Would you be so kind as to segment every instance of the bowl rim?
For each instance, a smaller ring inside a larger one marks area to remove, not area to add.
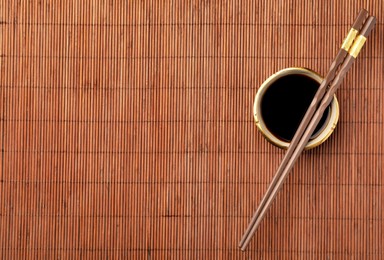
[[[253,109],[253,113],[255,122],[258,129],[269,142],[278,147],[285,149],[287,149],[289,145],[289,142],[286,142],[278,138],[269,131],[265,124],[263,119],[261,115],[261,100],[265,92],[271,84],[281,77],[294,74],[305,75],[315,80],[320,84],[323,80],[322,76],[316,72],[308,68],[302,67],[291,67],[280,70],[273,74],[264,81],[257,91],[255,98]],[[326,141],[333,132],[337,124],[339,117],[339,107],[338,100],[335,94],[330,105],[330,114],[325,125],[316,137],[309,141],[305,148],[306,150],[314,148]]]

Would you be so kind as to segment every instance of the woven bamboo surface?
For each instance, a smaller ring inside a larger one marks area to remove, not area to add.
[[[0,186],[0,242],[2,258],[69,258],[78,257],[101,258],[183,258],[192,259],[235,258],[239,259],[334,258],[380,259],[384,253],[383,196],[384,136],[383,132],[384,102],[383,2],[379,0],[357,1],[310,1],[304,0],[270,1],[13,1],[2,0],[0,8],[1,87],[0,102],[1,181]],[[256,129],[252,115],[253,100],[259,85],[271,74],[285,67],[300,66],[325,74],[351,24],[362,6],[378,17],[378,25],[337,93],[340,106],[340,119],[334,134],[321,146],[302,155],[246,251],[242,253],[237,246],[242,234],[269,184],[285,152],[268,143]]]

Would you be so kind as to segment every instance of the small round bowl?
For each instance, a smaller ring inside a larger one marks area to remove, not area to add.
[[[317,73],[311,70],[306,68],[296,67],[289,68],[283,69],[272,75],[262,84],[258,90],[256,95],[253,109],[254,119],[259,130],[269,142],[278,147],[285,149],[287,149],[290,143],[280,139],[270,132],[267,127],[263,119],[261,111],[261,103],[264,94],[268,88],[274,82],[278,79],[285,76],[294,74],[299,75],[304,75],[311,78],[320,84],[324,79]],[[334,130],[337,124],[339,116],[339,105],[335,94],[333,98],[330,105],[330,111],[327,119],[324,124],[316,135],[312,137],[308,143],[305,148],[307,150],[318,146],[327,140]]]

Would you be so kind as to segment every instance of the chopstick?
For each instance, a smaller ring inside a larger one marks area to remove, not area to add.
[[[355,21],[339,52],[331,66],[330,70],[318,90],[292,141],[284,158],[268,190],[255,214],[252,219],[239,245],[243,251],[249,242],[262,219],[265,213],[287,175],[300,154],[304,148],[321,117],[324,111],[331,101],[336,90],[348,70],[352,64],[364,43],[366,38],[375,25],[375,17],[369,17],[362,30],[361,27],[364,23],[368,11],[362,10]],[[335,78],[336,71],[342,62],[341,68]],[[327,87],[332,80],[331,86],[327,92]],[[361,29],[360,35],[356,37],[357,33]],[[321,100],[321,104],[318,108],[318,106]]]
[[[362,9],[355,20],[337,55],[331,65],[329,71],[321,84],[312,101],[290,144],[287,151],[285,156],[282,161],[265,195],[260,204],[249,225],[240,242],[239,247],[243,247],[242,246],[260,213],[278,180],[283,170],[287,164],[299,141],[303,134],[319,103],[322,99],[330,82],[332,81],[335,76],[336,72],[338,68],[341,64],[348,53],[349,49],[351,46],[359,31],[363,25],[368,14],[368,12],[364,9]]]
[[[319,103],[322,99],[330,82],[332,81],[335,76],[337,70],[340,65],[348,53],[348,51],[359,31],[363,25],[368,13],[365,9],[362,9],[357,17],[354,22],[337,55],[331,65],[329,71],[324,79],[315,95],[313,100],[310,105],[289,146],[285,156],[282,161],[265,195],[260,204],[249,225],[240,242],[239,247],[241,247],[246,239],[261,210],[264,206],[274,187],[279,179],[281,174],[283,170],[287,164],[299,141],[315,111]]]

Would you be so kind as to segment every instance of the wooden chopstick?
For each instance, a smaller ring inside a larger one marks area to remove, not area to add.
[[[322,116],[325,110],[330,103],[332,99],[334,94],[341,83],[345,75],[350,68],[365,42],[366,38],[374,27],[376,22],[375,17],[370,16],[364,26],[359,35],[350,49],[349,53],[335,78],[331,84],[329,90],[324,97],[319,107],[314,116],[310,122],[304,134],[277,183],[274,187],[271,196],[269,196],[267,201],[265,205],[262,209],[259,216],[256,221],[243,245],[242,250],[244,250],[249,242],[265,214],[270,205],[291,169],[306,145],[311,135],[316,127]]]
[[[368,13],[365,9],[362,9],[357,17],[354,22],[337,55],[331,65],[329,71],[324,79],[315,95],[313,100],[310,105],[292,140],[289,146],[285,156],[282,161],[268,189],[252,219],[249,225],[240,242],[239,247],[242,247],[259,215],[261,211],[268,199],[272,192],[274,187],[278,181],[283,170],[287,164],[310,120],[314,114],[317,107],[319,103],[322,99],[329,84],[333,79],[339,66],[343,61],[348,52],[351,45],[356,36],[363,25]]]
[[[317,107],[319,103],[322,99],[329,84],[333,79],[339,66],[343,61],[346,56],[351,45],[356,36],[363,25],[368,13],[365,9],[362,9],[356,19],[342,45],[336,57],[330,67],[329,71],[320,86],[303,119],[296,132],[280,165],[265,195],[260,204],[249,225],[240,242],[239,246],[241,247],[246,239],[261,210],[264,206],[274,187],[279,179],[282,172],[289,160],[308,124],[310,120],[314,114]]]
[[[338,75],[334,78],[337,69],[347,54],[347,50],[354,49],[359,45],[356,40],[351,49],[350,47],[352,42],[364,22],[367,12],[362,9],[350,32],[344,42],[341,49],[335,59],[325,79],[322,83],[301,124],[292,141],[287,153],[274,178],[266,194],[263,199],[239,245],[244,250],[269,206],[275,196],[277,191],[295,162],[298,156],[304,148],[323,113],[325,109],[334,96],[329,94],[335,92],[346,72],[352,64],[354,60],[354,56],[348,55]],[[364,34],[368,35],[374,25],[374,18],[369,18],[369,19],[357,39],[362,39]],[[322,102],[314,117],[312,117],[321,98],[324,97]],[[332,80],[334,81],[331,85],[332,91],[328,91],[324,98],[327,87]],[[326,103],[327,103],[325,107],[321,107]],[[300,147],[296,147],[298,143]],[[299,130],[302,130],[301,134]],[[327,102],[329,97],[329,102]]]

